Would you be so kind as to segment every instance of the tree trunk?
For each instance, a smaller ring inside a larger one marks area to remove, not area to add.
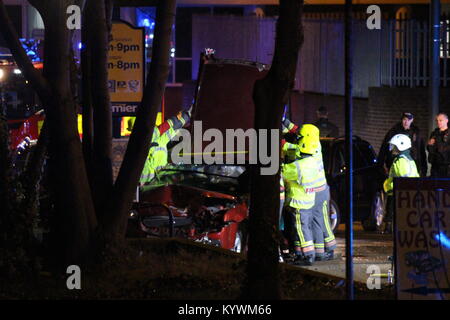
[[[243,291],[243,298],[260,299],[281,299],[281,292],[279,280],[278,226],[279,204],[279,174],[265,176],[260,174],[261,164],[251,167],[251,189],[247,275],[247,281]],[[280,0],[280,14],[278,19],[274,57],[271,68],[266,77],[256,82],[254,88],[253,97],[255,104],[255,129],[280,129],[283,110],[283,106],[287,103],[289,94],[294,82],[299,50],[302,40],[301,17],[303,1],[293,0]],[[270,150],[270,135],[267,139],[268,150]]]
[[[66,8],[74,2],[69,0],[53,0],[40,10],[46,27],[45,32],[45,39],[44,76],[50,84],[52,96],[46,103],[46,116],[49,127],[49,166],[50,180],[53,187],[56,201],[55,205],[57,214],[55,221],[53,244],[55,244],[55,257],[59,258],[58,262],[62,267],[71,264],[81,264],[88,255],[92,235],[96,225],[96,219],[85,168],[81,146],[77,128],[76,111],[70,85],[70,50],[71,42],[69,38],[70,32],[66,26]]]
[[[84,7],[82,18],[82,28],[81,33],[82,39],[81,58],[82,86],[82,132],[83,130],[82,139],[82,146],[85,163],[91,188],[93,185],[92,177],[94,176],[93,163],[93,104],[92,93],[90,89],[92,85],[91,80],[92,67],[91,46],[86,45],[90,40],[89,24],[90,20],[88,19],[87,6]]]
[[[84,44],[90,55],[83,62],[88,63],[89,71],[89,87],[85,89],[90,91],[90,98],[88,102],[92,101],[93,111],[92,170],[90,177],[92,191],[97,217],[101,223],[107,217],[110,210],[109,206],[113,184],[112,171],[112,118],[108,85],[108,72],[107,63],[108,59],[109,29],[111,15],[107,14],[105,0],[91,0],[86,3],[85,17],[86,21],[84,32],[89,33]]]
[[[137,117],[127,148],[121,168],[114,187],[114,191],[111,203],[112,209],[106,229],[111,236],[121,238],[125,235],[128,213],[149,149],[158,109],[161,103],[166,84],[169,71],[170,40],[176,7],[176,0],[168,0],[166,1],[160,1],[157,7],[156,25],[152,60],[145,87],[142,101],[137,111]]]
[[[91,1],[87,4],[101,11],[92,12],[92,17],[85,17],[84,25],[97,30],[91,34],[84,32],[82,37],[93,45],[83,52],[83,76],[87,83],[83,88],[84,116],[83,148],[78,135],[76,113],[76,106],[71,86],[70,58],[71,46],[70,32],[65,25],[68,17],[66,12],[68,5],[81,5],[85,2],[80,0],[50,0],[46,1],[28,0],[42,15],[45,26],[44,70],[42,75],[35,70],[22,47],[11,23],[8,19],[2,0],[0,0],[0,28],[25,76],[36,90],[44,105],[46,114],[46,128],[49,138],[48,152],[50,182],[55,196],[56,216],[52,230],[52,241],[55,261],[61,268],[71,264],[82,264],[90,255],[93,240],[97,240],[97,212],[101,218],[105,217],[102,204],[107,197],[112,200],[108,219],[100,219],[103,235],[109,235],[111,239],[123,239],[127,220],[127,215],[149,148],[158,109],[161,103],[169,70],[170,37],[175,14],[176,0],[159,1],[152,62],[142,102],[138,109],[135,127],[131,136],[119,176],[111,194],[107,187],[112,185],[111,160],[111,114],[107,86],[107,69],[106,62],[112,9],[111,0]],[[91,192],[91,186],[105,191],[94,204],[93,199],[97,197],[97,192]],[[101,176],[98,180],[92,179],[89,183],[86,167],[90,168],[90,173]],[[88,23],[90,18],[93,27]]]

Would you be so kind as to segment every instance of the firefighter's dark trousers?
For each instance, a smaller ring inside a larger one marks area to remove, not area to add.
[[[316,255],[318,257],[323,257],[326,251],[333,251],[336,247],[336,241],[332,230],[331,229],[329,218],[329,208],[330,194],[329,187],[327,184],[325,189],[316,193],[315,198],[315,204],[312,210],[313,217],[312,220],[312,230]]]
[[[313,215],[312,208],[308,209],[296,209],[289,206],[286,210],[289,216],[289,221],[293,222],[293,232],[292,236],[294,241],[295,253],[298,255],[302,255],[305,257],[311,257],[315,258],[315,251],[313,239],[312,228],[312,221]]]

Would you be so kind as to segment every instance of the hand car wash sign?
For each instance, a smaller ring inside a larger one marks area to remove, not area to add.
[[[123,21],[114,21],[112,27],[112,39],[108,49],[109,53],[108,62],[108,84],[110,95],[111,105],[113,116],[120,116],[135,115],[136,109],[142,98],[144,85],[145,69],[145,57],[144,28],[137,28]]]
[[[396,266],[395,270],[397,293],[398,299],[433,299],[446,300],[450,299],[450,190],[450,180],[412,179],[395,179],[395,222],[396,226],[395,235],[395,256]]]

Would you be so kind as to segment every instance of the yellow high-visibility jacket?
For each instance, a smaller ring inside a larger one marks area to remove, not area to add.
[[[385,181],[383,185],[384,191],[388,194],[393,194],[393,181],[395,177],[420,177],[414,160],[406,155],[401,154],[395,158],[390,168],[388,177]]]
[[[282,173],[286,188],[286,205],[298,209],[308,209],[313,207],[315,199],[315,193],[311,191],[319,177],[319,172],[316,159],[312,156],[307,156],[290,163],[282,165]]]
[[[150,181],[154,178],[157,171],[167,165],[168,161],[168,154],[167,145],[176,135],[179,129],[182,128],[189,119],[187,112],[183,112],[183,113],[169,119],[159,126],[154,128],[154,131],[152,136],[152,140],[149,151],[140,179],[140,186]]]

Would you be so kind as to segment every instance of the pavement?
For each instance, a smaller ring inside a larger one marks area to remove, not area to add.
[[[393,274],[392,265],[388,258],[393,255],[393,239],[391,234],[379,234],[375,232],[368,232],[364,231],[360,223],[354,223],[354,230],[353,260],[354,276],[354,281],[366,284],[371,273],[372,277],[379,275],[382,286],[388,284],[388,273],[390,269]],[[305,266],[299,267],[306,269],[315,271],[324,274],[340,278],[346,278],[345,243],[345,225],[341,224],[335,232],[337,247],[334,254],[339,258],[329,261],[318,261],[312,266]]]

